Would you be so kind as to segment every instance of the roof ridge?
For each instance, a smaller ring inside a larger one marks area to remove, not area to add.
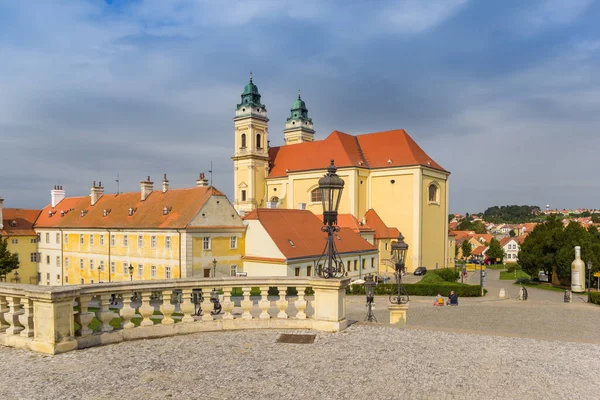
[[[357,136],[354,136],[355,141],[361,158],[365,164],[367,168],[370,168],[368,161],[367,161]]]

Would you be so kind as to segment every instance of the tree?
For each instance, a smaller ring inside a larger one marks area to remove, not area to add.
[[[497,239],[493,238],[492,238],[491,242],[490,242],[488,250],[486,252],[487,257],[488,257],[494,260],[499,259],[502,261],[505,255],[504,251],[500,245],[500,243]]]
[[[464,240],[461,246],[462,250],[462,255],[464,259],[466,259],[471,255],[471,251],[472,251],[471,245],[468,240]]]
[[[12,253],[8,251],[8,240],[9,239],[5,238],[0,240],[0,276],[5,276],[11,272],[19,267],[19,262],[17,254]]]
[[[459,257],[458,256],[459,250],[458,246],[455,246],[455,258]]]
[[[511,237],[515,237],[516,235],[516,233],[514,229],[511,229],[509,233],[510,238]]]
[[[476,234],[486,234],[487,232],[485,226],[482,221],[475,221],[472,225],[472,229],[469,230],[473,230]]]
[[[552,274],[555,264],[556,255],[558,251],[563,229],[562,221],[555,217],[550,217],[546,222],[537,225],[534,229],[525,239],[521,245],[518,257],[518,261],[524,272],[532,276],[536,276],[540,270],[544,271],[549,277]]]

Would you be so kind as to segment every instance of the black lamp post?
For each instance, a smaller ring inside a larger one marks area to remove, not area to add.
[[[101,267],[99,266],[97,267],[98,275],[98,283],[100,283],[100,281],[101,275],[100,277],[101,271]]]
[[[212,262],[213,264],[213,278],[216,278],[216,268],[217,262],[216,257],[215,260],[214,258]]]
[[[133,266],[130,264],[128,269],[129,271],[130,277],[130,281],[132,281],[133,274],[133,270],[134,270]]]
[[[18,271],[15,270],[14,277],[15,283],[19,283],[20,281],[20,280],[19,276]]]
[[[323,224],[322,231],[327,233],[327,240],[325,249],[322,256],[326,257],[325,264],[323,268],[318,263],[319,275],[325,278],[339,277],[343,276],[344,270],[344,265],[336,249],[335,242],[333,236],[334,232],[339,232],[340,228],[336,225],[337,223],[338,210],[344,185],[344,181],[336,174],[337,169],[334,164],[334,159],[327,169],[327,174],[319,180],[319,189],[321,196],[323,211]]]
[[[591,260],[588,260],[587,262],[588,276],[588,303],[592,302],[591,301],[591,270],[593,265]]]
[[[377,322],[376,318],[373,311],[374,295],[376,284],[375,280],[374,282],[373,276],[369,274],[369,275],[365,276],[365,284],[364,282],[368,310],[367,315],[365,318],[365,322]]]
[[[392,243],[391,248],[392,256],[395,260],[395,269],[397,292],[389,296],[389,301],[394,304],[406,304],[409,300],[409,296],[401,281],[402,274],[404,273],[406,256],[409,246],[404,241],[403,235],[400,232],[396,242]]]

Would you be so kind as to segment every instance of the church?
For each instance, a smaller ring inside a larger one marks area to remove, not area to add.
[[[251,74],[249,83],[245,86],[234,116],[235,151],[232,158],[234,163],[234,207],[242,216],[260,208],[298,209],[308,210],[317,215],[323,214],[317,181],[326,173],[326,169],[333,158],[338,169],[337,173],[345,182],[339,213],[350,215],[362,225],[367,224],[368,212],[375,216],[388,228],[402,232],[409,247],[406,263],[407,271],[411,272],[420,265],[429,269],[453,267],[454,254],[450,254],[448,234],[448,181],[450,173],[429,157],[421,147],[402,129],[356,135],[335,131],[323,140],[315,140],[315,130],[306,105],[299,93],[291,108],[282,133],[285,145],[270,148],[267,110]],[[390,251],[388,240],[379,249],[380,270],[389,265]]]

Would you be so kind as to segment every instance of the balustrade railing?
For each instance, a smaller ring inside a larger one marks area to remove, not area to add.
[[[349,280],[329,280],[318,278],[218,278],[123,282],[66,286],[41,286],[0,283],[0,344],[52,354],[104,344],[144,338],[161,337],[194,332],[241,329],[312,329],[328,331],[340,331],[348,325],[345,316],[345,290]]]

